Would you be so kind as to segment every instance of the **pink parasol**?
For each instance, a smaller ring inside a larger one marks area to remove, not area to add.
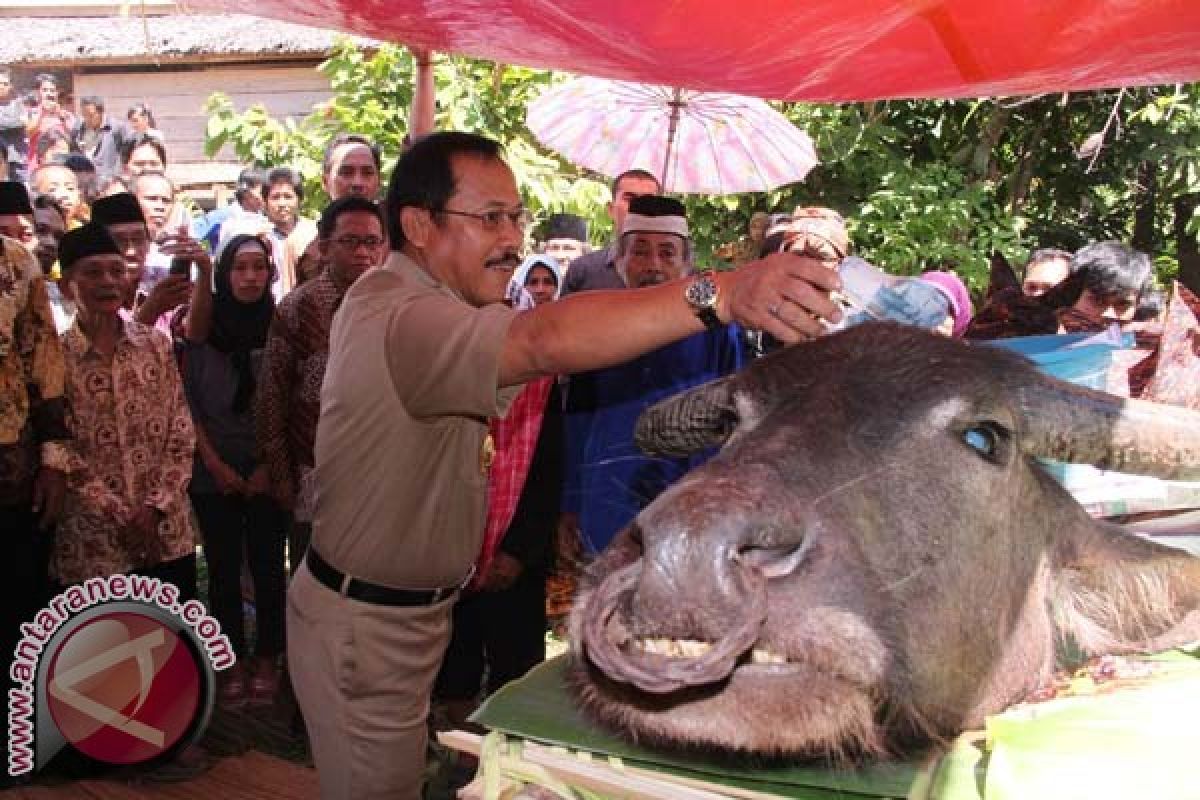
[[[579,78],[552,88],[529,105],[526,124],[541,142],[574,163],[612,178],[631,168],[645,169],[658,177],[668,192],[719,194],[764,191],[802,180],[818,160],[810,137],[762,100],[731,94],[703,92],[593,78]]]

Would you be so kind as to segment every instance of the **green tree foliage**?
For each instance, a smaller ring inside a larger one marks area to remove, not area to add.
[[[836,105],[778,103],[780,110],[814,137],[822,162],[803,183],[764,194],[685,198],[701,262],[712,263],[712,250],[742,234],[753,211],[788,211],[800,205],[829,205],[846,215],[856,248],[863,256],[893,272],[911,274],[932,268],[956,268],[976,290],[986,285],[989,256],[997,250],[1019,265],[1033,248],[1051,246],[1074,249],[1090,241],[1111,238],[1129,241],[1155,256],[1161,280],[1179,273],[1200,285],[1200,256],[1195,245],[1200,213],[1200,85],[1188,85],[968,101],[897,101]],[[303,120],[274,120],[260,107],[239,111],[222,95],[210,97],[207,148],[212,154],[228,143],[243,160],[263,166],[289,164],[307,176],[307,208],[318,209],[326,200],[319,183],[322,147],[337,130],[369,134],[382,144],[389,168],[402,147],[412,91],[412,59],[406,49],[388,44],[369,55],[343,42],[320,68],[331,82],[334,97]],[[435,72],[439,128],[477,131],[502,141],[530,209],[539,214],[566,210],[587,218],[597,244],[608,237],[608,179],[575,167],[541,146],[524,126],[525,109],[530,99],[567,76],[453,56],[441,56]]]
[[[329,80],[334,96],[300,121],[272,119],[261,105],[240,112],[224,94],[213,94],[207,102],[206,152],[211,156],[228,144],[243,161],[264,167],[287,165],[299,170],[306,178],[305,209],[311,214],[329,202],[320,182],[324,145],[339,131],[363,132],[381,145],[387,175],[404,145],[412,96],[413,57],[403,46],[385,45],[369,56],[347,41],[342,41],[319,69]],[[435,69],[438,128],[480,132],[502,142],[528,206],[537,214],[568,211],[587,218],[600,240],[607,234],[608,220],[603,209],[609,194],[604,178],[587,174],[541,147],[524,126],[525,105],[544,88],[565,78],[548,72],[442,55]]]

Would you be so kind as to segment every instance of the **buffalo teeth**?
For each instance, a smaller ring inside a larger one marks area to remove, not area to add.
[[[675,658],[696,658],[702,656],[711,649],[712,643],[698,640],[683,640],[664,638],[646,638],[639,641],[640,648],[647,653]]]
[[[755,648],[752,652],[751,659],[752,663],[759,664],[784,664],[788,662],[785,656],[759,648]]]
[[[698,640],[685,640],[666,638],[643,638],[638,641],[639,649],[647,653],[673,658],[698,658],[709,652],[713,645],[709,642]],[[787,664],[787,657],[762,648],[754,648],[751,654],[751,662],[755,664]]]

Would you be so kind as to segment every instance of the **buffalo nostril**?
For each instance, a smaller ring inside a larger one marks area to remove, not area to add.
[[[760,572],[765,578],[773,578],[785,576],[793,572],[803,560],[806,551],[805,542],[801,542],[770,546],[746,546],[739,548],[734,557],[735,562]]]

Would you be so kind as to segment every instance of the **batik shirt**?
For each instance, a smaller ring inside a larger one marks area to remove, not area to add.
[[[65,415],[63,354],[56,334],[45,282],[37,262],[19,242],[0,237],[0,506],[23,506],[29,503],[35,476],[40,466],[66,470],[68,453],[62,444],[69,436]]]
[[[66,511],[57,533],[51,572],[64,584],[145,567],[193,554],[195,538],[186,490],[191,475],[195,440],[194,430],[168,337],[136,322],[122,320],[122,331],[111,360],[96,352],[77,323],[63,337],[71,425],[74,435]],[[141,506],[150,506],[164,513],[159,526],[159,552],[148,556],[122,533]]]
[[[260,380],[256,393],[256,422],[260,463],[267,464],[272,485],[288,484],[299,493],[303,474],[314,465],[313,451],[320,408],[320,393],[328,359],[330,331],[334,314],[340,306],[348,287],[341,285],[326,269],[319,276],[288,293],[277,307],[268,338]]]

